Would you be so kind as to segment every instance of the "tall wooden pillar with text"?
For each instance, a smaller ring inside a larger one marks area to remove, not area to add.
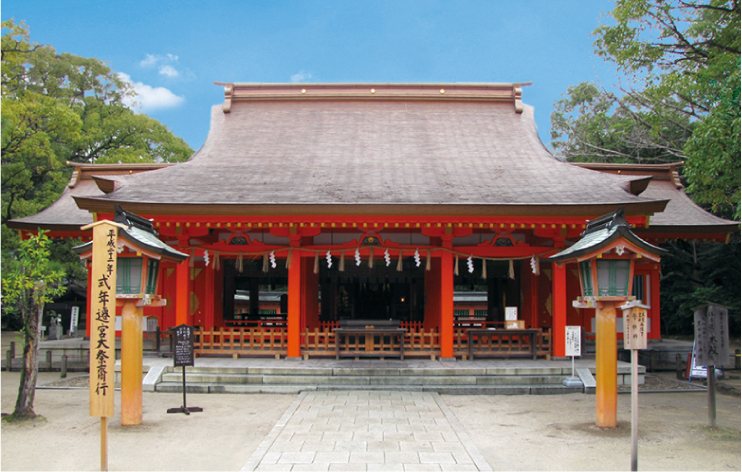
[[[115,303],[116,295],[117,255],[116,250],[120,225],[106,220],[85,226],[81,230],[93,229],[92,243],[89,243],[92,261],[91,269],[91,279],[96,287],[90,300],[91,326],[90,349],[89,416],[99,416],[101,420],[101,470],[108,470],[107,419],[113,416],[114,404],[115,376],[114,372],[115,358]]]

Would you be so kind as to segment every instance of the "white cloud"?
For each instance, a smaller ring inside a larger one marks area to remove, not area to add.
[[[311,72],[306,72],[302,70],[302,71],[292,75],[290,79],[292,83],[295,83],[304,81],[311,78],[312,76]]]
[[[164,65],[160,67],[159,72],[161,75],[165,75],[169,77],[176,77],[180,74],[179,73],[176,69],[169,65]]]
[[[129,84],[133,89],[136,94],[136,97],[124,100],[127,106],[144,111],[150,111],[160,109],[177,107],[185,102],[185,98],[175,94],[166,88],[162,87],[155,87],[139,82],[134,82],[128,74],[122,73],[118,73],[119,78]]]
[[[180,75],[179,71],[172,65],[178,61],[178,56],[169,53],[165,55],[160,55],[146,54],[145,58],[140,62],[140,66],[146,68],[159,67],[159,74],[169,77],[176,77]]]
[[[148,54],[147,54],[145,58],[145,59],[140,62],[140,66],[145,67],[150,67],[155,65],[158,61],[158,57],[154,55]]]

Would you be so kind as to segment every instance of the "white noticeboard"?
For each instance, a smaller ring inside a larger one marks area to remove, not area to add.
[[[505,314],[505,320],[508,321],[514,321],[518,320],[518,307],[506,307]]]
[[[73,333],[77,332],[77,328],[79,319],[79,308],[78,306],[74,306],[72,307],[71,308],[71,313],[70,328],[69,333]]]
[[[569,357],[581,356],[581,326],[565,326],[565,355]]]

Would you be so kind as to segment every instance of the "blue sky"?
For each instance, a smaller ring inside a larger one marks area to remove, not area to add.
[[[600,80],[606,85],[615,82],[613,69],[593,54],[591,32],[603,22],[608,22],[613,0],[479,0],[435,1],[393,0],[197,1],[3,0],[1,19],[26,20],[33,41],[54,46],[58,51],[102,59],[132,82],[140,94],[141,111],[161,121],[196,150],[202,145],[208,133],[211,106],[223,102],[223,89],[213,82],[402,83],[499,82],[534,82],[523,90],[524,102],[533,106],[541,139],[548,145],[552,105],[571,86],[587,80]]]

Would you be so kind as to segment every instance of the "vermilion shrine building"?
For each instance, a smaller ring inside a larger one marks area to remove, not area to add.
[[[521,84],[324,84],[219,84],[225,87],[225,103],[213,108],[211,129],[205,144],[189,161],[175,165],[75,165],[72,181],[60,200],[39,214],[10,222],[23,233],[48,228],[53,236],[89,238],[78,229],[94,220],[113,219],[114,205],[152,220],[163,241],[191,256],[184,264],[162,263],[158,292],[169,300],[165,308],[145,308],[163,330],[183,323],[199,327],[201,353],[267,354],[294,357],[334,354],[334,329],[341,320],[398,320],[407,331],[405,355],[460,357],[465,355],[469,327],[504,327],[507,313],[516,316],[523,328],[539,328],[539,355],[564,356],[564,326],[581,325],[586,332],[594,332],[594,310],[571,307],[580,292],[576,266],[550,264],[544,259],[577,241],[589,220],[623,207],[636,235],[655,245],[671,238],[724,240],[739,224],[714,217],[692,203],[682,190],[675,165],[569,164],[555,159],[539,140],[531,108],[521,102]],[[659,263],[638,261],[634,273],[634,295],[649,306],[649,339],[660,338]]]

